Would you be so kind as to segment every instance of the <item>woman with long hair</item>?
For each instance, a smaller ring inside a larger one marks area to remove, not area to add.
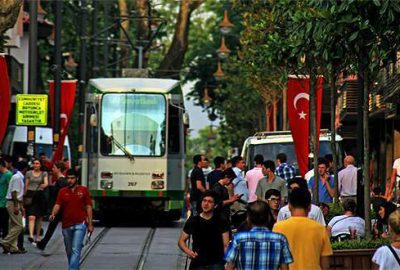
[[[41,163],[39,159],[34,159],[32,165],[33,163],[33,169],[27,172],[25,176],[25,194],[30,194],[32,198],[31,204],[26,206],[26,217],[28,217],[29,227],[29,235],[28,240],[32,243],[36,242],[40,240],[40,231],[41,229],[43,216],[46,214],[46,199],[44,194],[44,190],[48,185],[48,176],[47,172],[41,170]],[[34,231],[36,227],[36,239],[34,239]]]

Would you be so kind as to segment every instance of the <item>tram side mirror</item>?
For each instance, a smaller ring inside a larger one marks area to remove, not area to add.
[[[189,126],[189,114],[185,112],[184,114],[183,112],[183,124],[187,126]]]
[[[90,115],[90,126],[95,127],[97,126],[97,115],[93,113],[93,114]]]

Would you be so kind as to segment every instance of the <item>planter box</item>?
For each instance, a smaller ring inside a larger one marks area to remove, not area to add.
[[[346,250],[334,250],[333,254],[330,258],[330,269],[372,269],[372,263],[371,259],[376,249],[348,249]]]

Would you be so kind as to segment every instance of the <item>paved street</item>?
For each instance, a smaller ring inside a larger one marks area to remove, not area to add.
[[[81,260],[81,269],[184,269],[186,257],[180,251],[177,246],[177,239],[181,229],[180,223],[169,227],[158,228],[154,229],[142,227],[115,227],[111,228],[97,227],[96,228],[91,238],[91,243],[84,247]],[[60,226],[44,252],[39,250],[26,241],[25,246],[29,253],[21,255],[8,255],[0,254],[0,268],[6,270],[27,269],[66,269],[67,263]]]

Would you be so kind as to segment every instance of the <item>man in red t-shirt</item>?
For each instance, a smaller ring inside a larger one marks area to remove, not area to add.
[[[56,202],[53,208],[52,213],[49,218],[50,221],[54,220],[59,211],[62,210],[62,231],[64,238],[64,242],[67,255],[68,258],[69,270],[75,270],[79,269],[79,265],[80,257],[86,230],[90,233],[93,232],[94,228],[92,222],[92,205],[90,195],[87,188],[77,184],[78,173],[73,169],[69,169],[66,173],[66,175],[68,186],[61,189],[58,194]]]

